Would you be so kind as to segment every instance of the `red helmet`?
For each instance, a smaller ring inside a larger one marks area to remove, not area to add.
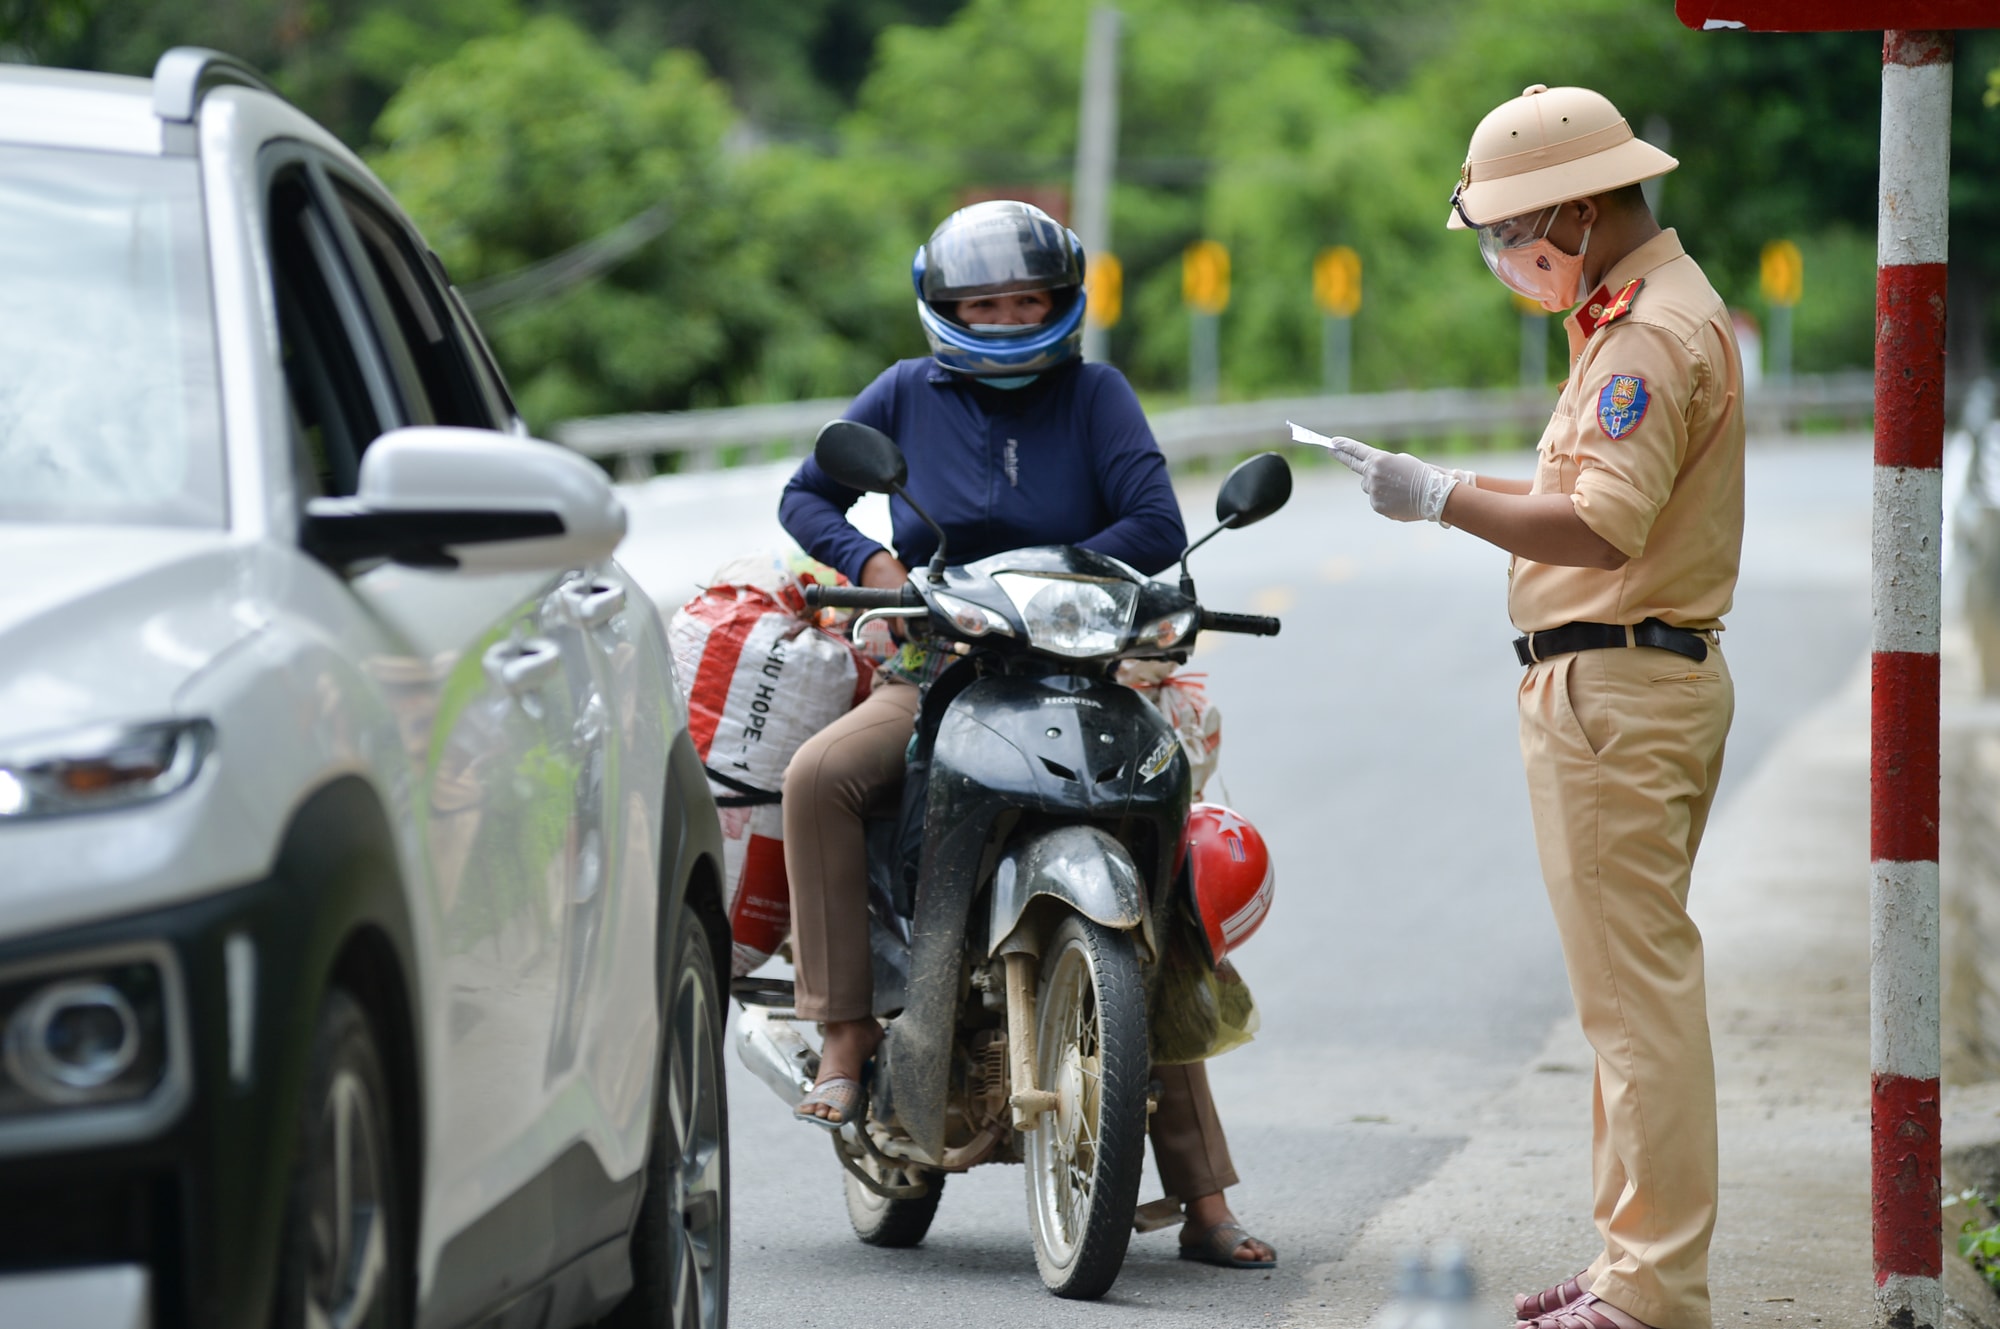
[[[1247,940],[1260,927],[1272,904],[1275,872],[1264,838],[1249,822],[1221,804],[1194,803],[1183,833],[1181,851],[1191,879],[1192,901],[1208,945],[1211,960],[1217,961]]]

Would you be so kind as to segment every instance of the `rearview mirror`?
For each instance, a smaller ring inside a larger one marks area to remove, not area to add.
[[[1240,529],[1268,517],[1283,507],[1291,496],[1293,484],[1291,470],[1285,457],[1275,452],[1267,452],[1245,460],[1233,469],[1219,491],[1216,503],[1216,519],[1233,529]]]
[[[822,427],[815,441],[813,456],[820,468],[836,482],[866,492],[889,493],[902,489],[907,479],[906,460],[894,440],[871,426],[849,420],[834,420]]]
[[[611,556],[626,532],[626,514],[607,476],[597,465],[567,448],[488,430],[427,426],[396,429],[378,438],[362,456],[356,495],[350,498],[313,500],[307,505],[301,541],[311,554],[338,569],[377,558],[422,567],[459,568],[469,572],[549,571],[598,563]]]

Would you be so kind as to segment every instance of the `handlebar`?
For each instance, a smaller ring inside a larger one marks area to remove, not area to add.
[[[1239,614],[1202,610],[1200,627],[1204,630],[1239,633],[1251,635],[1274,636],[1279,634],[1282,622],[1277,617]]]
[[[859,586],[830,586],[814,584],[804,587],[805,604],[810,608],[850,608],[863,609],[913,607],[923,605],[922,596],[912,584],[893,588],[879,588]]]

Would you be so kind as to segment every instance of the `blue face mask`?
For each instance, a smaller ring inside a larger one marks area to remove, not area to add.
[[[1035,374],[1001,377],[987,377],[977,380],[985,385],[1002,389],[1017,389],[1025,386],[1036,380],[1041,375]]]

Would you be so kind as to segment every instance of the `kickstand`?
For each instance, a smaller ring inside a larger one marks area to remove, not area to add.
[[[1181,1203],[1176,1197],[1168,1196],[1138,1206],[1134,1215],[1134,1229],[1141,1234],[1177,1225],[1184,1221],[1184,1213]]]

